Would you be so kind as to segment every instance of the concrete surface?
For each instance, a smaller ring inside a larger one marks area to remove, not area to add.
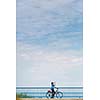
[[[84,100],[82,99],[47,99],[39,98],[41,99],[29,98],[22,98],[17,100]]]

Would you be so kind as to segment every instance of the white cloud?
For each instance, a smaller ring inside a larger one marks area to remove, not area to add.
[[[60,52],[48,51],[42,48],[42,49],[38,47],[31,47],[31,46],[19,43],[18,45],[17,43],[17,83],[18,81],[17,85],[31,85],[30,81],[31,81],[33,85],[45,85],[48,83],[45,84],[44,81],[47,82],[51,80],[55,80],[59,82],[60,82],[60,80],[67,84],[66,82],[70,82],[70,78],[72,78],[72,84],[76,79],[76,82],[81,80],[83,80],[79,78],[81,77],[82,79],[82,73],[79,73],[82,72],[82,56],[78,56],[81,54],[77,54],[81,52],[76,51],[76,53],[72,51]],[[25,80],[29,80],[29,82],[24,82]],[[73,70],[71,69],[76,69],[76,71],[71,71]],[[76,77],[72,77],[77,73]],[[79,72],[77,72],[78,69]],[[33,82],[35,81],[36,83]],[[41,81],[41,84],[40,83]]]
[[[63,28],[66,26],[67,31],[74,23],[82,23],[82,6],[81,4],[82,0],[77,0],[79,1],[73,0],[41,0],[43,1],[37,0],[20,0],[22,1],[17,1],[17,32],[20,32],[25,33],[31,35],[37,35],[53,33],[60,32],[65,29]]]
[[[81,27],[82,21],[82,0],[17,0],[17,32],[20,32],[16,35],[18,35],[17,40],[17,85],[46,85],[52,80],[58,81],[59,86],[61,81],[64,85],[80,85],[82,82],[82,52],[81,47],[77,49],[77,45],[82,43],[82,32],[74,30],[75,26],[77,30],[78,29],[77,24]],[[74,47],[75,46],[77,50],[70,48]],[[45,41],[45,37],[44,36],[48,35]],[[47,43],[46,45],[44,44]]]

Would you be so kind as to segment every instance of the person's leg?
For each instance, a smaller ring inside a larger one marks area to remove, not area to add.
[[[53,88],[52,90],[52,97],[50,98],[54,98],[55,92]]]

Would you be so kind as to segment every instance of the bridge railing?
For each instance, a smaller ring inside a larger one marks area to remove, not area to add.
[[[28,97],[33,98],[46,98],[46,92],[49,91],[47,90],[51,88],[49,87],[16,87],[16,93],[18,94],[22,94],[27,95],[26,98]],[[83,98],[83,87],[58,87],[59,89],[59,91],[63,92],[63,98]]]

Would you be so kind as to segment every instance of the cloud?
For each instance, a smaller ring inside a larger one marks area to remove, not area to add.
[[[43,81],[48,82],[52,80],[61,81],[59,80],[66,81],[63,83],[70,82],[70,78],[71,80],[75,80],[71,82],[77,81],[75,82],[82,80],[82,77],[80,71],[82,71],[82,56],[76,55],[81,52],[76,51],[76,53],[72,51],[62,52],[58,52],[50,51],[50,52],[40,47],[32,47],[28,45],[28,46],[24,44],[19,43],[18,45],[17,43],[17,83],[18,81],[17,85],[31,85],[30,81],[31,81],[33,85],[40,85],[40,81],[41,83],[41,85],[46,85],[47,83],[45,84],[41,82]],[[22,79],[29,80],[29,82],[25,83]],[[78,74],[77,77],[75,77],[75,74]],[[37,83],[34,83],[34,81],[37,81]],[[77,71],[75,72],[72,70],[76,70]],[[79,72],[77,72],[78,69]],[[28,75],[28,77],[25,76]],[[81,80],[80,78],[81,76]],[[68,75],[65,75],[66,74]]]
[[[59,33],[55,34],[51,33],[53,34],[43,35],[42,33],[42,36],[30,36],[23,33],[17,33],[17,41],[27,44],[31,45],[32,46],[37,45],[37,47],[46,48],[44,49],[52,50],[56,51],[56,52],[60,50],[60,51],[64,51],[69,49],[70,50],[77,49],[81,49],[82,47],[82,33],[80,32],[72,32],[66,33],[67,32],[63,33]]]
[[[29,85],[27,86],[40,85],[46,85],[52,80],[54,80],[58,82],[59,85],[63,85],[59,83],[62,82],[64,86],[67,85],[82,85],[82,33],[82,0],[17,0],[17,17],[16,15],[17,23],[17,85],[23,85],[21,86]]]
[[[31,0],[25,1],[27,0],[20,0],[22,1],[17,1],[17,32],[24,33],[30,35],[40,35],[45,34],[56,33],[66,31],[66,32],[73,31],[80,31],[82,26],[81,23],[82,25],[82,0],[78,0],[76,3],[76,0],[45,0],[39,1],[41,0]],[[77,27],[79,28],[76,28]]]

